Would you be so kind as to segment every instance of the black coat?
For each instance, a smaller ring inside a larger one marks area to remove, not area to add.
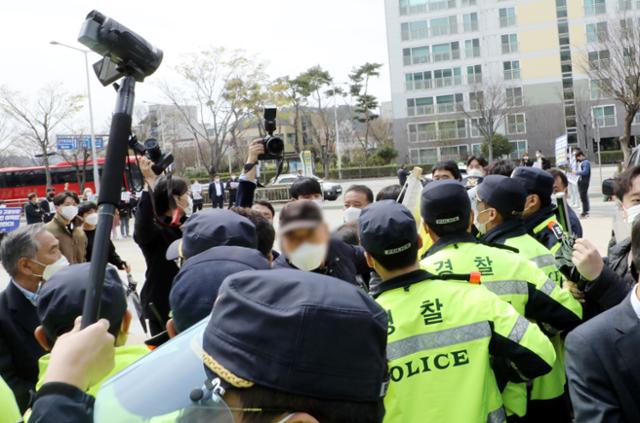
[[[27,224],[43,223],[43,212],[38,204],[34,204],[30,202],[27,202],[24,207],[24,210]]]
[[[326,266],[313,272],[323,274],[334,277],[364,288],[368,288],[371,270],[368,266],[364,254],[364,250],[360,247],[355,247],[337,239],[331,239],[327,255]],[[273,268],[296,268],[289,263],[283,253],[273,262]]]
[[[173,241],[182,237],[181,228],[162,225],[155,218],[150,195],[145,191],[141,196],[136,213],[134,235],[134,240],[139,246],[145,258],[146,266],[145,283],[141,292],[141,300],[144,310],[145,317],[151,321],[151,330],[154,335],[164,330],[164,324],[169,317],[169,294],[173,280],[178,271],[177,265],[172,261],[166,260],[166,252],[169,246]],[[149,304],[154,304],[163,322],[159,322]]]
[[[209,184],[208,191],[209,197],[210,199],[224,197],[225,185],[222,181],[218,182],[212,182]],[[218,196],[216,190],[215,185],[217,184],[221,185],[220,186],[220,190],[222,194],[221,196]]]
[[[50,207],[49,201],[45,198],[39,202],[39,205],[43,213],[43,219],[44,223],[48,223],[51,219],[52,220],[55,214],[55,208],[52,210]]]
[[[61,422],[72,423],[93,423],[93,413],[95,398],[75,387],[62,383],[46,383],[41,388],[36,396],[29,421],[31,423],[57,423]]]
[[[113,242],[109,239],[108,255],[107,262],[114,265],[120,270],[125,270],[125,263],[116,252]],[[87,238],[87,244],[86,261],[90,263],[92,253],[95,235],[95,230],[84,230],[85,234]]]
[[[565,358],[571,398],[577,422],[588,422],[625,423],[640,422],[640,358],[640,320],[632,308],[629,295],[620,304],[577,328],[567,336],[565,344],[566,348]]]
[[[0,374],[13,391],[21,411],[26,411],[30,398],[29,390],[34,390],[38,377],[38,360],[45,352],[34,337],[34,331],[39,324],[39,320],[36,313],[36,308],[12,282],[0,295]]]

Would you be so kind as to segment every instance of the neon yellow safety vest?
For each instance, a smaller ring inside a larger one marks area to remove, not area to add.
[[[530,260],[561,288],[565,276],[557,269],[555,258],[552,253],[530,235],[525,234],[506,239],[505,245],[518,249],[520,255]],[[566,381],[566,375],[564,365],[564,344],[560,335],[556,334],[550,337],[555,349],[557,358],[552,371],[548,374],[534,380],[531,395],[531,400],[547,400],[556,398],[563,395]],[[582,308],[579,302],[567,291],[561,289],[552,291],[555,300],[582,317]]]
[[[557,221],[555,213],[533,228],[533,237],[553,254],[555,255],[562,245],[561,240],[564,233],[561,225]]]
[[[529,260],[511,251],[485,245],[477,242],[470,236],[461,236],[460,241],[442,245],[436,245],[436,250],[428,255],[421,263],[422,268],[437,275],[453,273],[458,274],[462,273],[477,272],[481,274],[482,285],[512,305],[522,315],[530,319],[544,323],[549,332],[557,332],[557,328],[578,325],[582,316],[582,310],[579,303],[573,303],[568,292],[562,290]],[[527,395],[524,383],[517,386],[509,386],[502,394],[508,413],[522,416],[526,414]]]
[[[22,421],[22,417],[12,391],[3,379],[0,376],[0,423],[17,423]]]
[[[542,374],[550,370],[555,357],[552,345],[539,328],[518,314],[516,310],[481,286],[458,281],[430,280],[428,272],[418,271],[383,283],[376,299],[389,315],[387,356],[389,363],[390,384],[385,400],[385,423],[405,422],[500,423],[507,421],[501,396],[490,362],[491,355],[509,358],[520,374],[530,377]]]
[[[103,382],[107,380],[150,352],[148,348],[144,345],[128,345],[115,348],[115,365],[111,372],[101,381],[87,389],[87,393],[93,396],[96,396]],[[49,363],[50,354],[46,354],[39,359],[39,379],[35,390],[39,390],[43,383],[44,376]]]

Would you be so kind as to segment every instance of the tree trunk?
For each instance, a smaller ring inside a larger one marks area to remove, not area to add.
[[[43,146],[42,150],[43,152],[43,162],[45,169],[46,182],[46,186],[47,188],[52,187],[52,179],[50,170],[49,166],[49,162],[47,152],[46,146]]]
[[[623,154],[623,159],[625,164],[629,158],[631,154],[630,144],[631,128],[635,114],[629,113],[625,116],[624,134],[619,140]]]
[[[295,143],[294,148],[296,152],[296,153],[300,154],[301,152],[301,148],[299,138],[299,106],[297,105],[295,106],[294,117],[294,125]]]

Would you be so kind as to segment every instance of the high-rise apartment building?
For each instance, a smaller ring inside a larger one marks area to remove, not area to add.
[[[554,138],[567,134],[570,144],[591,150],[597,132],[601,136],[603,149],[618,149],[617,137],[621,135],[625,112],[621,105],[610,99],[603,98],[583,70],[587,60],[607,59],[607,50],[602,45],[607,36],[607,26],[623,17],[637,22],[640,0],[385,0],[394,124],[394,138],[402,160],[413,163],[428,164],[447,159],[460,160],[472,154],[479,154],[484,139],[474,123],[474,104],[487,88],[504,90],[504,96],[509,112],[497,131],[507,137],[513,146],[512,158],[519,158],[526,150],[532,154],[539,149],[549,156],[554,155]],[[634,127],[633,133],[640,133],[640,126]]]

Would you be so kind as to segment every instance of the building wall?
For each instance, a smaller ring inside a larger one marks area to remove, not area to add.
[[[526,147],[531,153],[539,148],[549,156],[554,154],[554,139],[567,133],[571,143],[590,149],[596,134],[592,120],[592,108],[601,105],[615,105],[616,125],[600,128],[600,137],[621,136],[624,112],[619,104],[606,99],[592,100],[589,82],[582,68],[588,50],[594,48],[587,41],[587,24],[616,18],[619,13],[617,0],[606,0],[606,14],[585,12],[585,0],[385,0],[394,125],[394,139],[402,160],[421,163],[451,157],[453,145],[458,146],[461,158],[476,151],[483,138],[472,136],[472,126],[468,116],[463,113],[437,113],[437,97],[461,93],[465,110],[469,109],[469,94],[482,86],[467,78],[467,66],[481,65],[483,80],[509,88],[522,88],[523,104],[517,111],[525,114],[526,131],[522,133],[506,133],[506,124],[499,128],[517,147],[513,157],[520,155]],[[452,120],[465,120],[467,129],[455,134],[454,139],[441,140],[440,131],[433,133],[427,130],[416,140],[409,130],[417,124],[437,124]],[[435,87],[435,70],[460,67],[460,83],[453,86]],[[461,57],[435,63],[433,45],[458,42]],[[411,117],[407,100],[432,97],[434,112]],[[407,84],[406,75],[431,72],[432,86],[418,89]],[[456,32],[442,35],[442,26],[434,25],[436,32],[432,33],[432,20],[455,16]],[[520,78],[516,80],[505,80],[503,62],[519,61]],[[506,53],[502,51],[502,35],[517,34],[517,51]],[[465,41],[477,38],[480,48],[480,57],[466,58]],[[415,48],[429,46],[430,60],[425,64],[417,53],[418,63],[413,63]],[[465,14],[477,13],[477,27],[465,27]],[[507,17],[500,18],[500,9],[510,9],[515,12],[515,24]],[[407,11],[416,13],[400,14],[403,7]],[[426,27],[414,23],[427,21]],[[634,127],[634,133],[640,130],[639,125]],[[634,9],[640,5],[633,0]],[[630,12],[637,15],[638,8]],[[420,150],[428,151],[421,156]]]

